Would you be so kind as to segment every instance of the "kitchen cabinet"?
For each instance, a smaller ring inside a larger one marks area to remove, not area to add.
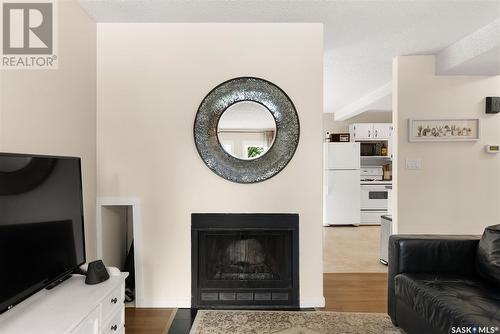
[[[367,139],[372,139],[373,137],[373,124],[371,123],[354,123],[356,124],[351,124],[350,127],[351,138],[354,138],[354,140]]]
[[[373,123],[373,130],[374,138],[388,140],[391,136],[392,138],[392,124],[390,123]]]
[[[349,130],[351,137],[354,141],[367,140],[389,140],[392,136],[392,129],[393,131],[392,123],[354,123],[349,125]]]

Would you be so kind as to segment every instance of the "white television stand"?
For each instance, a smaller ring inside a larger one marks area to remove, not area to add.
[[[114,333],[121,334],[125,332],[124,325],[125,321],[124,308],[125,279],[129,273],[120,273],[112,277],[110,272],[110,277],[107,281],[94,285],[86,285],[84,276],[74,275],[51,290],[42,290],[0,315],[0,333],[5,334],[93,334]]]

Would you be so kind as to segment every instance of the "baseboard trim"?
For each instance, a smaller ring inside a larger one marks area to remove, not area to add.
[[[323,297],[319,298],[309,298],[301,299],[300,302],[300,307],[303,308],[320,308],[325,306],[325,298]]]

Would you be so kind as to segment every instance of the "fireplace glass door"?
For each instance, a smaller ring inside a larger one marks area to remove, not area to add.
[[[200,286],[207,288],[217,288],[221,287],[228,288],[258,288],[264,286],[271,288],[289,288],[291,283],[291,274],[290,259],[292,255],[291,232],[287,231],[266,232],[256,231],[219,231],[202,233],[200,237],[200,250],[204,251],[199,253],[200,264],[199,262]]]
[[[192,284],[191,307],[196,308],[295,308],[299,307],[299,218],[297,214],[241,214],[193,213],[192,218],[191,234],[192,240],[191,256],[192,276]]]

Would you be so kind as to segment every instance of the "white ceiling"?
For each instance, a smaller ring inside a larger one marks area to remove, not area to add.
[[[98,22],[323,22],[325,31],[325,57],[324,61],[325,73],[325,112],[336,112],[350,110],[368,96],[378,95],[391,81],[392,58],[399,55],[424,54],[435,54],[445,48],[500,17],[500,0],[467,0],[457,1],[429,0],[400,1],[394,0],[382,1],[266,0],[236,0],[232,1],[222,0],[80,0],[80,4]],[[391,106],[376,101],[377,109],[387,109]],[[386,96],[384,101],[391,101]]]
[[[481,75],[488,76],[492,75],[492,72],[497,75],[500,74],[500,45],[496,47],[489,50],[484,53],[482,53],[480,57],[476,57],[466,61],[455,67],[452,71],[447,72],[452,75]]]
[[[500,19],[498,19],[468,35],[455,43],[440,51],[436,56],[436,74],[439,75],[500,75]]]

